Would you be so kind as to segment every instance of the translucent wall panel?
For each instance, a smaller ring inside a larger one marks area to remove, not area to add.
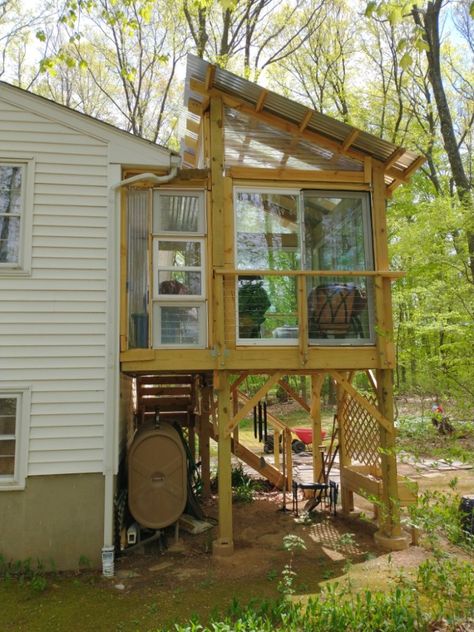
[[[148,304],[149,296],[148,292],[149,284],[148,263],[149,259],[148,246],[148,191],[130,189],[128,193],[127,218],[128,226],[128,303],[129,325],[129,348],[145,348],[149,347],[148,330]]]

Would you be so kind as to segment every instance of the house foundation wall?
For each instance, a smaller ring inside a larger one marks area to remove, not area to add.
[[[33,564],[38,560],[44,564],[46,570],[70,570],[78,568],[80,557],[84,565],[86,558],[92,568],[100,568],[103,542],[104,504],[104,478],[102,474],[83,474],[36,476],[27,478],[25,490],[0,492],[0,554],[8,561],[31,559]]]

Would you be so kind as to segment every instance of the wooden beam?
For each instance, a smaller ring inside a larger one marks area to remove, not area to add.
[[[300,359],[302,366],[306,365],[308,357],[309,332],[308,327],[307,285],[305,276],[299,276],[297,279],[297,300],[299,324],[298,339],[299,345]]]
[[[384,166],[384,170],[390,169],[403,155],[406,151],[404,148],[398,147],[400,148],[395,149],[394,151],[386,161],[385,160]]]
[[[214,79],[215,77],[216,67],[212,65],[209,65],[207,69],[205,81],[205,87],[206,91],[213,87]]]
[[[377,370],[378,397],[379,405],[385,418],[390,420],[390,428],[380,428],[381,464],[383,483],[383,500],[385,509],[381,521],[381,530],[384,536],[391,538],[400,538],[401,534],[399,501],[397,468],[395,448],[395,435],[393,425],[393,391],[392,380],[393,374],[391,370]]]
[[[303,132],[306,128],[311,120],[312,117],[314,112],[312,109],[308,109],[299,126],[299,132]]]
[[[414,160],[409,167],[407,167],[403,173],[403,177],[408,181],[413,173],[426,161],[426,157],[420,156]]]
[[[253,408],[282,377],[282,372],[275,372],[256,393],[253,397],[249,399],[233,418],[229,422],[228,432],[230,433],[233,429]]]
[[[343,151],[341,142],[330,139],[323,135],[306,129],[300,132],[298,124],[286,120],[275,114],[259,111],[250,103],[237,97],[215,88],[207,91],[203,82],[191,79],[190,83],[190,87],[192,91],[202,94],[208,94],[211,96],[219,96],[223,99],[225,104],[269,124],[293,135],[301,134],[301,136],[330,149],[345,154],[358,160],[363,161],[365,154],[361,152],[348,149]]]
[[[234,179],[271,180],[279,180],[283,179],[309,182],[321,180],[335,182],[352,182],[361,184],[365,181],[363,172],[351,171],[338,171],[332,170],[318,171],[308,168],[308,170],[292,169],[286,167],[266,169],[265,168],[243,167],[234,166],[227,169],[226,173]]]
[[[370,156],[366,156],[365,160],[364,161],[364,181],[369,184],[372,182],[372,159]]]
[[[183,163],[191,165],[194,167],[196,162],[196,155],[192,154],[189,152],[184,152],[183,155]]]
[[[193,114],[198,116],[202,116],[202,115],[205,110],[204,106],[205,102],[201,102],[191,98],[188,100],[187,107],[188,111]]]
[[[348,135],[344,140],[342,144],[342,150],[345,151],[351,146],[359,135],[360,134],[360,130],[354,128]]]
[[[281,432],[285,430],[288,426],[282,421],[278,418],[267,411],[267,419],[272,427],[276,430]],[[251,399],[241,391],[239,390],[237,393],[237,398],[247,404]]]
[[[255,108],[256,112],[260,112],[263,110],[264,104],[269,92],[267,89],[262,89],[259,94],[256,104]]]
[[[213,554],[218,555],[231,555],[233,551],[232,498],[231,465],[231,439],[228,430],[228,425],[231,414],[230,405],[230,392],[229,383],[226,373],[219,379],[218,402],[218,425],[219,429],[218,438],[218,538],[213,544]]]
[[[312,429],[313,439],[312,452],[313,474],[313,482],[327,482],[322,480],[323,470],[323,456],[320,451],[319,447],[322,442],[322,430],[321,407],[321,390],[324,380],[324,373],[311,376],[311,406],[310,413],[312,421]]]
[[[365,409],[387,432],[392,433],[394,432],[393,425],[388,419],[384,417],[376,407],[353,387],[346,378],[337,371],[330,370],[329,373],[343,389]]]
[[[201,127],[201,124],[194,120],[188,117],[186,120],[186,129],[194,134],[199,135]]]
[[[196,150],[198,146],[198,139],[189,135],[185,135],[184,140],[185,145],[190,148],[196,151]]]
[[[248,372],[242,372],[234,381],[231,385],[231,390],[234,391],[234,395],[236,390],[248,376]]]
[[[284,389],[288,393],[292,399],[298,403],[306,412],[310,413],[310,406],[294,391],[286,381],[280,380],[278,383],[280,387]]]

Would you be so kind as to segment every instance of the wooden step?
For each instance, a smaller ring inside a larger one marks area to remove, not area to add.
[[[276,487],[282,489],[285,482],[285,478],[281,472],[271,464],[266,462],[264,458],[259,456],[243,445],[239,442],[231,438],[231,447],[232,453]],[[214,432],[214,427],[211,422],[209,425],[209,433],[211,438],[217,442],[217,438]]]

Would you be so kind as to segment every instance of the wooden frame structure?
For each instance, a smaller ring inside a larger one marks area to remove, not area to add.
[[[121,371],[130,375],[185,373],[203,376],[206,384],[199,394],[203,402],[199,414],[200,447],[204,470],[204,491],[209,494],[209,437],[218,441],[219,535],[213,546],[216,554],[229,554],[233,551],[231,454],[245,455],[238,440],[238,425],[260,400],[287,375],[311,375],[311,405],[306,405],[312,420],[315,446],[321,442],[321,389],[325,376],[329,375],[337,385],[339,417],[343,416],[348,397],[364,411],[376,428],[377,445],[370,448],[378,453],[382,512],[378,540],[388,548],[403,548],[407,541],[400,528],[399,491],[394,444],[392,377],[395,361],[392,331],[391,283],[402,275],[389,269],[385,204],[396,186],[407,181],[424,160],[418,156],[343,124],[286,100],[286,109],[281,107],[282,98],[196,58],[189,62],[186,97],[189,115],[183,153],[184,169],[170,182],[161,186],[160,190],[200,190],[205,192],[207,207],[207,231],[204,238],[207,252],[207,339],[202,348],[154,348],[150,342],[145,348],[129,348],[127,304],[127,192],[123,190],[122,240]],[[298,188],[316,190],[367,192],[371,202],[371,223],[374,269],[352,270],[244,270],[249,277],[279,276],[296,277],[298,336],[293,345],[281,346],[268,342],[262,354],[262,347],[238,342],[236,316],[236,279],[242,272],[236,264],[233,191],[235,187],[269,187],[275,189]],[[336,276],[349,280],[353,278],[370,278],[373,284],[374,341],[370,344],[320,345],[310,342],[308,328],[307,284],[312,277]],[[271,152],[279,155],[279,166],[266,168],[247,165],[245,158],[258,124],[282,134],[282,141],[268,141]],[[351,473],[351,453],[344,446],[347,438],[340,422],[341,469],[346,468],[342,480],[343,512],[350,513],[353,508],[352,495],[357,486]],[[292,154],[300,143],[316,145],[319,153],[329,157],[323,168],[297,168],[290,166]],[[228,111],[247,116],[252,123],[238,146],[231,147],[235,159],[228,161],[231,132],[227,139],[226,118]],[[368,371],[376,396],[372,401],[358,391],[350,384],[355,371]],[[266,381],[256,394],[248,399],[238,388],[248,374],[266,375]],[[262,473],[276,484],[281,483],[278,448],[275,453],[275,469],[261,463]],[[313,462],[314,481],[321,476],[321,458],[314,449]],[[289,430],[273,419],[276,440],[281,435],[289,439]],[[139,186],[152,190],[146,181]],[[326,132],[317,128],[324,124]]]

